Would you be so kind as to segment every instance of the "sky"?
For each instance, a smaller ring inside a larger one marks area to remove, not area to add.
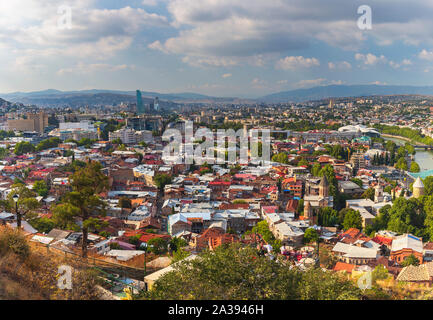
[[[15,0],[0,2],[0,93],[37,91],[47,89],[70,90],[98,89],[155,91],[163,93],[192,92],[216,96],[257,97],[271,93],[321,85],[344,84],[433,85],[433,1],[426,0],[191,0]],[[359,19],[365,25],[368,12],[362,10],[358,14],[358,8],[365,5],[371,7],[371,28],[360,28]]]

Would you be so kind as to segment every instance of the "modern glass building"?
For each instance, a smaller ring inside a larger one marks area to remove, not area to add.
[[[141,91],[139,90],[136,91],[137,103],[137,113],[140,114],[144,114],[145,112],[142,97]]]

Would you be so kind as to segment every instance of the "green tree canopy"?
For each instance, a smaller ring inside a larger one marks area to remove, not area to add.
[[[172,182],[172,178],[170,175],[166,174],[156,174],[154,180],[156,186],[162,191],[166,185],[171,183]]]
[[[33,186],[33,191],[37,193],[40,196],[45,197],[48,195],[49,189],[45,181],[43,180],[36,180]]]
[[[394,166],[398,169],[403,170],[405,171],[408,170],[408,167],[406,159],[404,157],[400,157],[397,161],[396,165]]]
[[[41,151],[52,148],[59,147],[57,146],[61,143],[61,139],[60,139],[57,137],[51,137],[53,138],[46,139],[41,141],[36,147],[36,151]]]
[[[158,238],[153,238],[147,241],[148,246],[148,250],[153,253],[158,255],[167,252],[168,246],[168,241],[162,238],[156,237]]]
[[[306,243],[306,244],[318,241],[319,237],[319,235],[317,231],[313,228],[307,228],[304,234],[304,243]]]
[[[355,183],[361,188],[363,187],[363,183],[361,179],[357,178],[353,178],[349,180]]]
[[[367,190],[366,189],[362,195],[362,198],[367,199],[374,200],[375,193],[375,189],[371,187],[370,186]]]
[[[344,230],[347,230],[351,228],[355,228],[361,230],[362,228],[362,218],[359,212],[359,211],[352,210],[352,211],[347,212],[347,213],[344,218],[343,225]]]
[[[124,208],[132,208],[132,203],[130,199],[125,197],[120,197],[118,201],[119,207]]]
[[[24,218],[35,210],[40,207],[40,203],[35,199],[36,195],[33,191],[29,189],[22,183],[12,185],[12,191],[8,195],[6,199],[1,201],[0,204],[3,208],[6,211],[14,213],[17,217],[17,224],[19,228],[21,225],[21,219]],[[15,194],[19,196],[17,203],[15,203],[14,198]],[[19,214],[17,215],[17,208]]]
[[[31,153],[35,151],[35,146],[29,142],[25,141],[24,141],[17,143],[15,146],[14,153],[19,156],[27,153]]]
[[[82,253],[83,257],[87,257],[87,242],[89,229],[99,229],[100,223],[96,216],[105,214],[106,204],[99,196],[100,193],[108,189],[108,178],[101,172],[102,166],[99,162],[88,162],[85,168],[81,168],[68,178],[73,191],[66,195],[62,202],[54,210],[54,218],[66,225],[70,224],[77,225],[76,220],[80,221],[82,234]]]
[[[320,269],[310,269],[306,271],[300,271],[285,264],[260,256],[254,248],[248,247],[242,247],[238,244],[233,244],[229,246],[219,246],[213,251],[204,251],[197,259],[183,260],[174,265],[174,270],[165,274],[156,281],[151,291],[143,293],[142,299],[157,299],[204,300],[261,300],[265,299],[292,300],[312,300],[359,299],[361,295],[360,291],[352,282],[337,274],[325,272]]]
[[[287,164],[289,163],[287,154],[282,152],[273,156],[272,159],[273,162],[279,162],[277,163]]]
[[[411,265],[416,266],[418,266],[420,263],[419,259],[417,258],[412,254],[410,255],[404,259],[404,261],[400,264],[404,267]]]
[[[412,161],[410,168],[410,172],[416,173],[420,172],[420,166],[414,161]]]

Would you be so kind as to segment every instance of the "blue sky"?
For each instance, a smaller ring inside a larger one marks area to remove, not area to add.
[[[388,0],[362,1],[352,0],[207,0],[65,0],[60,3],[71,9],[71,29],[59,27],[58,21],[64,11],[59,12],[60,1],[54,0],[13,0],[0,3],[0,79],[0,92],[33,91],[51,88],[62,90],[99,89],[140,90],[164,92],[194,92],[219,96],[255,97],[274,92],[332,84],[366,84],[433,85],[433,0]],[[369,5],[372,10],[372,30],[359,30],[357,23],[360,16],[357,11],[360,5]]]

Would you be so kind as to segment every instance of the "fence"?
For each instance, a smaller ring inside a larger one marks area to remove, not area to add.
[[[145,274],[144,268],[137,268],[114,263],[110,262],[91,256],[87,258],[82,258],[80,254],[73,252],[64,250],[60,248],[51,246],[37,242],[32,242],[32,244],[40,249],[45,249],[48,255],[54,254],[67,260],[71,260],[102,271],[106,274],[116,275],[120,278],[131,278],[131,279],[143,281]],[[146,273],[147,274],[152,272],[156,270],[147,268]]]

